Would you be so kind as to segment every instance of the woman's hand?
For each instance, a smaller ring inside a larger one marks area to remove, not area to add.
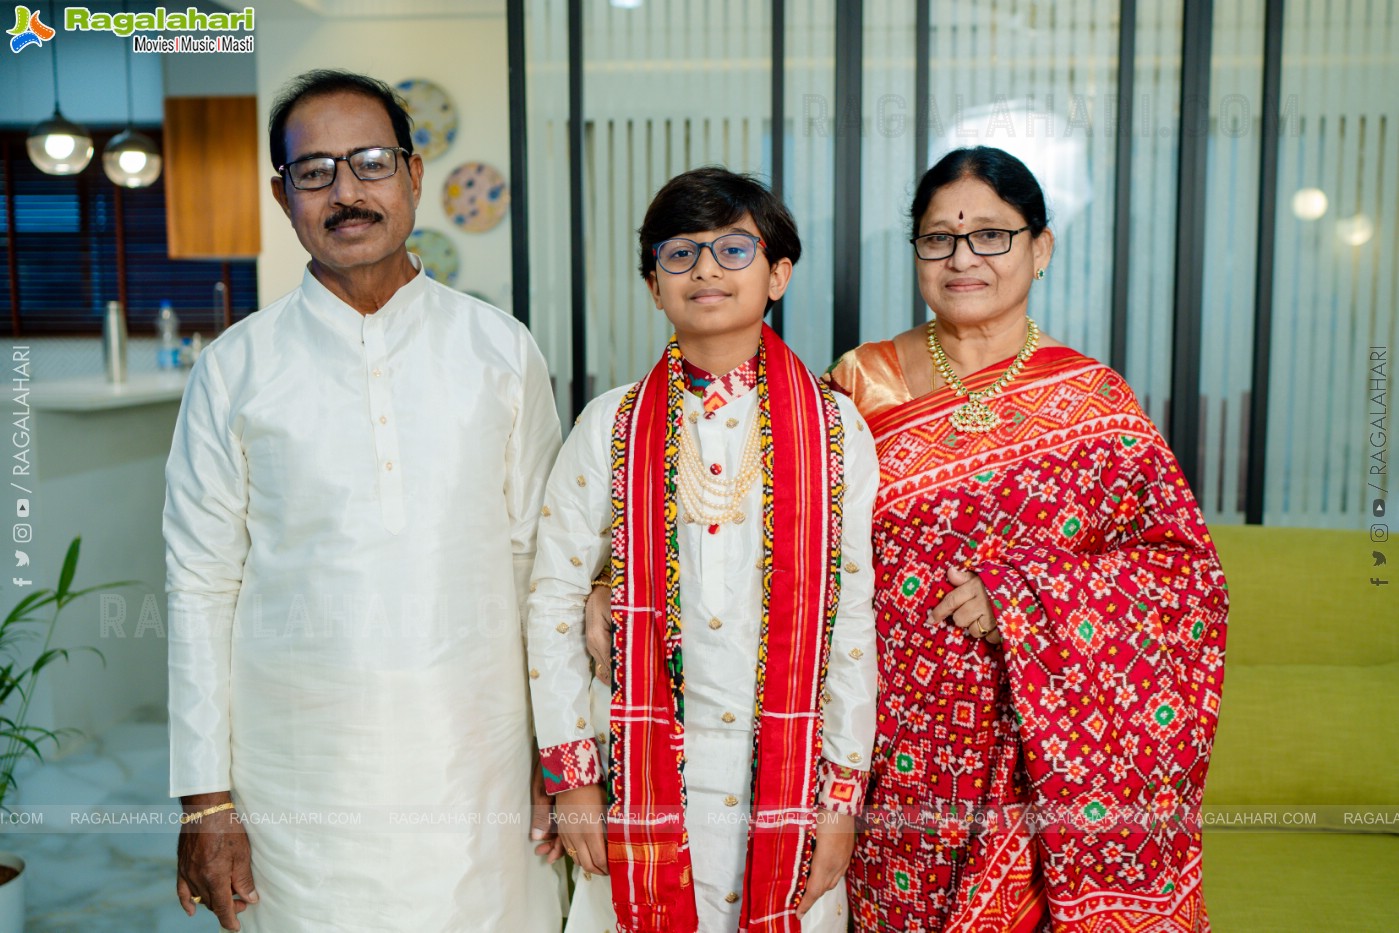
[[[582,869],[586,875],[597,874],[607,876],[605,799],[602,787],[598,784],[590,784],[557,794],[553,800],[559,835],[566,852]]]
[[[944,597],[930,613],[930,621],[940,624],[950,618],[955,625],[974,638],[984,638],[988,644],[997,645],[1002,641],[1001,632],[997,626],[989,595],[978,576],[960,567],[949,567],[946,578],[955,588]]]
[[[815,845],[806,889],[797,909],[797,917],[803,917],[819,898],[836,887],[847,870],[855,845],[856,822],[853,816],[820,809],[817,813],[817,823]]]

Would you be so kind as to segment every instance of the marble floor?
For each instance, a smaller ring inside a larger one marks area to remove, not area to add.
[[[165,817],[178,811],[167,796],[168,760],[164,719],[157,714],[116,725],[61,758],[28,767],[17,777],[19,794],[13,805],[18,810],[36,808],[45,814],[45,827],[3,832],[0,848],[17,853],[26,860],[26,933],[201,933],[219,930],[218,922],[205,911],[192,920],[183,913],[174,896],[177,826]],[[68,815],[96,812],[142,813],[150,814],[140,826],[84,824]]]

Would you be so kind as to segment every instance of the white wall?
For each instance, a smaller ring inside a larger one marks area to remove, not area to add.
[[[281,87],[295,75],[314,68],[333,67],[364,72],[392,83],[411,78],[424,78],[439,84],[451,95],[459,114],[456,140],[448,150],[425,165],[424,188],[416,225],[445,233],[456,246],[462,263],[455,287],[480,293],[499,306],[508,308],[511,297],[510,223],[508,218],[486,233],[465,233],[447,218],[442,207],[442,185],[453,169],[465,161],[484,161],[508,177],[510,159],[505,15],[502,1],[498,13],[446,17],[349,19],[330,21],[299,16],[278,29],[277,11],[259,12],[257,36],[257,89],[260,124],[265,127],[271,105]],[[269,189],[264,187],[261,209],[262,253],[259,262],[260,301],[264,306],[299,284],[307,256]],[[265,134],[259,142],[267,178],[273,177]]]

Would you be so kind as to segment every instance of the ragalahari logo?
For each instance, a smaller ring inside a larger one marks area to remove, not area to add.
[[[15,11],[16,19],[15,26],[8,32],[12,37],[10,44],[11,52],[18,53],[29,45],[42,46],[43,42],[50,40],[55,36],[56,32],[41,21],[39,9],[32,12],[25,6],[16,6]]]

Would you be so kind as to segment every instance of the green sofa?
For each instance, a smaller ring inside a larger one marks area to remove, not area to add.
[[[1225,677],[1220,723],[1205,791],[1204,880],[1206,904],[1215,933],[1354,933],[1399,931],[1399,533],[1392,544],[1373,544],[1367,532],[1222,525],[1211,530],[1228,580],[1231,599]],[[1372,552],[1384,551],[1389,562],[1376,568]],[[1372,576],[1392,581],[1387,586],[1372,585]]]

